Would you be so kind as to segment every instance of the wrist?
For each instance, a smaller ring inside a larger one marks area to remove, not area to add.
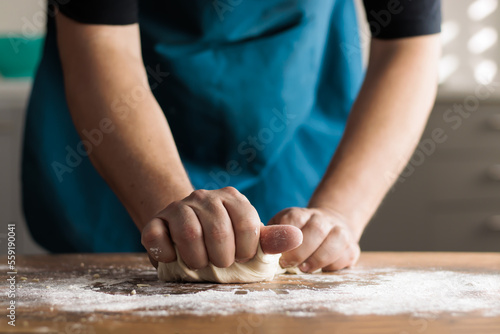
[[[189,182],[182,185],[173,185],[164,190],[164,193],[159,194],[157,193],[152,193],[147,195],[143,198],[136,201],[134,205],[136,209],[134,214],[130,213],[136,225],[141,233],[145,226],[163,210],[174,201],[181,200],[190,195],[194,190],[193,186]]]
[[[348,208],[339,203],[332,200],[325,201],[316,198],[312,198],[308,205],[308,208],[313,208],[325,211],[330,215],[334,217],[345,225],[352,234],[356,241],[358,243],[365,228],[368,223],[371,216],[366,214],[364,211],[357,208]]]

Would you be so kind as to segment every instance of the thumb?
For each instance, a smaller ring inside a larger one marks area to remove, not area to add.
[[[260,231],[260,244],[262,249],[264,253],[269,254],[277,254],[292,250],[296,248],[301,245],[303,240],[303,236],[301,230],[294,226],[290,225],[282,225],[266,226],[262,225]]]

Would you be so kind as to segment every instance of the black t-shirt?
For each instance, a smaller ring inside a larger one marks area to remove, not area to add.
[[[432,34],[440,32],[441,16],[441,0],[363,0],[367,18],[373,38],[390,39]],[[58,7],[63,14],[81,23],[96,24],[123,25],[132,24],[138,22],[138,0],[59,0]]]

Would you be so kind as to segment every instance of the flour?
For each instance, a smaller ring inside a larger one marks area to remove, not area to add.
[[[133,311],[133,315],[148,316],[167,316],[181,314],[206,315],[225,315],[243,312],[259,314],[279,313],[294,316],[311,316],[327,313],[335,313],[347,315],[382,315],[411,314],[417,316],[435,316],[443,313],[459,316],[478,311],[482,316],[500,316],[500,273],[482,274],[440,270],[433,271],[405,270],[388,268],[370,269],[355,268],[332,275],[289,275],[285,277],[293,281],[293,285],[270,283],[253,284],[251,290],[247,285],[187,284],[164,283],[156,280],[154,270],[135,271],[133,280],[121,270],[103,270],[98,280],[89,275],[73,274],[71,278],[55,279],[40,278],[40,282],[33,282],[30,276],[16,292],[21,313],[23,306],[30,305],[45,306],[65,312],[78,312],[83,313]],[[6,305],[2,299],[1,308]],[[45,288],[49,283],[51,288]],[[131,291],[136,290],[135,296]]]
[[[154,248],[152,246],[149,250],[151,255],[156,259],[158,259],[161,252],[160,248],[158,247]]]

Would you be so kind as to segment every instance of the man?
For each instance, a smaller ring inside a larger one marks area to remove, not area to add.
[[[212,263],[221,268],[253,258],[260,238],[277,243],[269,252],[285,252],[280,262],[284,267],[298,265],[301,271],[338,270],[355,264],[360,253],[358,243],[363,230],[418,142],[435,97],[439,54],[440,4],[438,0],[402,1],[364,0],[365,7],[372,32],[368,69],[363,77],[355,8],[351,0],[196,1],[72,0],[59,3],[57,13],[49,20],[43,57],[35,81],[27,117],[23,166],[24,212],[37,242],[54,252],[138,251],[140,238],[155,263],[175,261],[174,244],[185,263],[194,270]],[[295,250],[301,236],[292,228],[265,229],[260,221],[273,225],[293,225],[302,231],[304,241]]]

